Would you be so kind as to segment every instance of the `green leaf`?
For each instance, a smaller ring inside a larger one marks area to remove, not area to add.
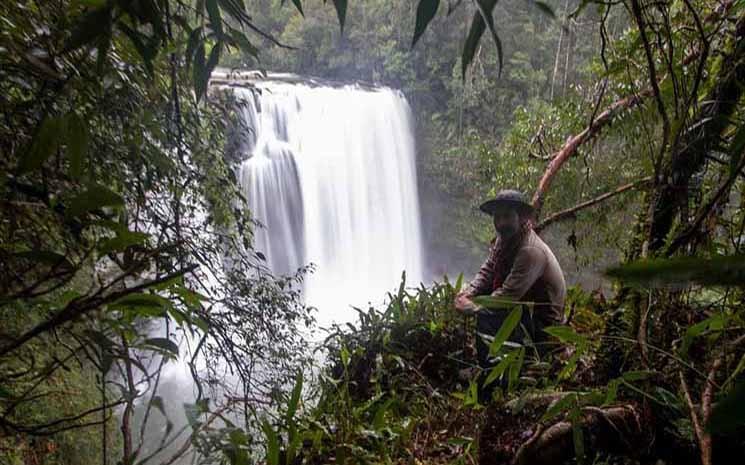
[[[296,8],[300,13],[304,18],[304,13],[302,7],[301,0],[292,0],[292,1]]]
[[[745,124],[742,124],[737,130],[731,141],[729,149],[730,165],[730,177],[734,177],[738,175],[738,167],[743,156],[745,156]]]
[[[731,256],[718,256],[711,258],[683,257],[679,258],[642,260],[608,269],[605,274],[610,277],[618,279],[628,284],[639,285],[646,288],[654,288],[675,285],[687,285],[691,283],[695,283],[706,286],[712,286],[741,285],[745,284],[745,255],[733,255]]]
[[[78,180],[81,177],[83,169],[84,159],[88,149],[88,130],[86,122],[75,113],[71,112],[67,117],[67,155],[70,163],[69,170],[70,176]]]
[[[559,415],[567,411],[574,405],[577,403],[577,393],[570,393],[550,405],[546,412],[542,416],[538,422],[544,423],[553,419]]]
[[[171,302],[167,299],[159,295],[146,293],[131,293],[115,301],[112,305],[120,307],[128,307],[132,308],[143,307],[149,307],[168,308],[172,306]]]
[[[484,382],[484,386],[488,386],[503,375],[517,357],[519,349],[517,349],[512,351],[503,357],[501,361],[492,369],[487,377]]]
[[[286,414],[285,419],[288,424],[292,423],[300,401],[303,383],[303,376],[302,372],[299,372],[296,379],[296,382],[292,391],[290,399],[288,405]]]
[[[641,370],[637,371],[628,371],[622,374],[621,378],[626,381],[638,381],[647,379],[655,375],[655,371],[645,370]]]
[[[496,297],[488,295],[483,295],[481,296],[477,296],[472,299],[474,303],[485,308],[495,310],[508,310],[513,308],[517,305],[526,304],[532,304],[532,302],[524,302],[511,300],[511,299]]]
[[[512,333],[519,323],[521,319],[523,310],[520,306],[516,306],[510,313],[502,324],[500,328],[495,335],[490,345],[489,354],[491,356],[498,354],[502,346]]]
[[[111,15],[112,9],[108,5],[102,8],[97,8],[83,14],[72,29],[72,34],[65,44],[63,54],[92,42],[100,36],[109,32],[112,18]]]
[[[555,12],[554,12],[553,8],[544,2],[540,1],[533,1],[532,3],[542,12],[551,18],[554,19],[556,18]]]
[[[581,423],[581,413],[578,405],[575,405],[570,416],[571,417],[572,435],[576,461],[577,461],[578,465],[582,465],[585,460],[584,435]]]
[[[213,30],[218,34],[218,36],[222,34],[223,30],[222,26],[223,26],[219,7],[218,6],[217,0],[206,0],[205,4],[206,8],[210,21],[210,25]]]
[[[49,251],[36,250],[32,251],[24,251],[11,254],[14,257],[31,261],[54,268],[62,270],[70,270],[74,269],[73,264],[64,256],[55,252]]]
[[[340,25],[341,30],[343,33],[344,28],[347,9],[347,0],[333,0],[334,7],[335,7]]]
[[[706,319],[687,328],[685,335],[684,335],[680,350],[680,353],[685,356],[688,354],[690,347],[695,339],[707,331],[714,331],[723,329],[729,317],[723,313],[718,313]]]
[[[192,78],[194,86],[195,95],[197,103],[199,102],[207,87],[207,82],[204,78],[206,71],[206,53],[204,41],[200,41],[196,47],[194,55],[194,60],[192,72]]]
[[[39,129],[35,135],[29,148],[20,160],[17,173],[22,174],[40,169],[45,161],[54,153],[55,153],[64,137],[65,127],[65,122],[63,118],[59,117],[51,117],[47,116],[40,125]]]
[[[186,57],[186,68],[188,69],[191,65],[192,60],[194,57],[198,46],[202,41],[202,28],[201,26],[194,29],[190,32],[189,37],[187,42]]]
[[[251,43],[247,37],[243,32],[233,28],[229,28],[230,33],[230,37],[244,53],[247,53],[255,58],[259,58],[258,57],[259,50]]]
[[[111,253],[124,251],[128,247],[144,243],[148,239],[149,235],[145,233],[132,231],[119,232],[115,237],[102,240],[98,246],[99,254],[103,256]]]
[[[474,57],[479,43],[488,24],[497,49],[499,64],[499,71],[500,75],[503,65],[503,57],[501,41],[498,36],[495,29],[492,14],[498,0],[476,0],[475,4],[479,10],[474,16],[463,50],[461,64],[462,78],[465,79],[467,69]]]
[[[437,12],[440,2],[439,0],[420,0],[417,9],[417,13],[414,34],[411,46],[413,48],[416,44]]]
[[[543,331],[565,343],[572,343],[578,345],[585,345],[588,341],[586,337],[578,334],[574,331],[574,329],[567,325],[559,325],[555,326],[549,326],[544,328]]]
[[[267,452],[266,465],[279,465],[280,448],[279,437],[271,425],[266,418],[262,418],[261,427],[266,438],[266,444]]]
[[[179,354],[179,348],[177,344],[171,340],[167,338],[158,337],[156,338],[149,338],[144,341],[144,345],[154,347],[165,351],[171,354],[177,358]]]
[[[85,191],[74,197],[69,203],[64,215],[68,218],[78,217],[85,213],[104,207],[120,207],[124,205],[124,200],[120,195],[101,185],[94,184]]]
[[[712,412],[706,427],[708,432],[718,434],[729,434],[735,432],[745,424],[745,380],[742,380],[731,389],[721,401],[717,402]]]
[[[165,410],[163,398],[160,396],[153,396],[150,402],[150,405],[160,411],[163,416],[167,417],[166,411]]]

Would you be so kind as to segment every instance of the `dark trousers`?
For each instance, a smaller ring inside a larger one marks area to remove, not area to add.
[[[502,381],[496,380],[488,386],[484,386],[484,382],[490,371],[496,364],[489,359],[489,342],[484,339],[481,334],[493,336],[498,332],[510,312],[505,310],[477,312],[476,323],[476,329],[477,333],[476,340],[477,357],[479,365],[482,369],[482,373],[479,383],[479,401],[488,401],[496,387],[507,388],[507,377],[503,376]],[[541,358],[548,351],[544,343],[548,336],[541,330],[547,325],[535,316],[540,309],[536,309],[533,314],[524,307],[520,323],[506,340],[524,345],[536,343],[535,348]],[[526,357],[529,357],[535,353],[532,348],[526,348]]]

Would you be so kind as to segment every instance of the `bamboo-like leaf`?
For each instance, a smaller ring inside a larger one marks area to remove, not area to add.
[[[205,74],[206,64],[206,57],[205,44],[201,40],[195,49],[193,69],[192,70],[192,78],[194,86],[196,101],[199,102],[206,89],[206,81],[202,78]]]
[[[35,135],[29,148],[20,160],[18,168],[19,175],[30,172],[41,168],[44,163],[58,148],[64,136],[65,128],[65,122],[63,118],[46,116],[40,125],[39,129]]]
[[[494,356],[498,354],[503,344],[509,337],[520,322],[523,311],[521,306],[516,306],[510,313],[504,321],[494,337],[490,345],[489,352],[490,356]]]
[[[440,2],[439,0],[420,0],[417,9],[417,11],[414,34],[411,46],[413,48],[428,26],[431,21],[436,15]]]
[[[570,326],[562,325],[556,326],[550,326],[543,328],[543,331],[557,338],[562,342],[567,343],[571,343],[579,345],[583,345],[587,343],[587,337],[577,334]]]
[[[217,0],[206,0],[205,5],[208,15],[210,21],[210,25],[213,30],[220,36],[223,32],[223,26],[222,19],[218,5]]]
[[[83,14],[72,29],[72,33],[69,39],[67,40],[63,49],[63,53],[69,52],[94,41],[98,37],[106,33],[110,30],[112,8],[108,5],[101,8],[96,8]]]
[[[302,372],[299,372],[296,379],[296,382],[292,391],[290,399],[288,405],[285,418],[286,422],[290,424],[294,421],[294,417],[298,407],[301,395],[303,384],[303,376]]]
[[[736,131],[729,146],[730,168],[730,176],[734,177],[738,175],[737,171],[743,156],[745,156],[745,124],[742,124]]]
[[[492,13],[498,0],[476,0],[475,3],[477,7],[478,11],[474,16],[463,50],[461,67],[462,77],[464,80],[467,69],[474,57],[480,41],[487,26],[488,26],[496,45],[499,63],[499,70],[500,76],[503,65],[503,54],[501,41],[497,33],[494,25]]]
[[[346,15],[347,11],[347,0],[332,0],[337,14],[340,25],[341,32],[343,32],[344,28]]]
[[[70,218],[77,217],[90,211],[105,207],[120,207],[124,205],[124,199],[118,194],[106,187],[101,185],[92,185],[85,191],[79,194],[70,201],[65,212],[65,217]]]
[[[301,0],[292,0],[292,1],[296,8],[300,13],[304,18],[304,13],[302,7]]]
[[[200,26],[191,31],[187,42],[186,57],[186,64],[187,70],[191,65],[191,63],[194,57],[198,46],[202,41],[201,32],[202,34],[202,27]]]
[[[165,351],[177,357],[179,354],[179,348],[177,344],[173,341],[167,338],[157,337],[159,338],[149,338],[144,341],[144,345],[154,347]]]
[[[266,444],[267,452],[266,465],[279,465],[280,447],[278,434],[274,430],[272,426],[266,418],[262,418],[261,427],[266,438]]]
[[[88,148],[88,130],[87,125],[84,120],[75,113],[70,113],[67,118],[67,154],[69,161],[69,172],[71,177],[78,179],[82,175],[84,159]]]
[[[637,261],[606,270],[606,275],[624,281],[625,283],[638,285],[649,288],[663,287],[671,285],[686,285],[692,283],[711,286],[724,285],[745,285],[745,255],[734,255],[709,258],[687,257],[668,259],[658,259]]]
[[[548,4],[542,1],[535,1],[535,0],[531,2],[540,10],[540,11],[548,16],[553,19],[557,18],[556,17],[555,13],[552,7],[548,5]]]
[[[706,428],[710,433],[723,434],[729,434],[735,432],[745,424],[745,381],[741,380],[730,391],[726,393],[725,397],[715,405],[708,422]]]

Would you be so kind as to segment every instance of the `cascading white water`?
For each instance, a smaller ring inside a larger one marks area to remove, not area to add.
[[[269,267],[276,273],[291,273],[301,266],[313,263],[316,270],[306,278],[304,293],[307,304],[318,308],[319,325],[356,319],[356,313],[349,307],[377,303],[398,285],[402,271],[407,272],[407,282],[418,284],[422,277],[422,250],[413,135],[410,109],[402,94],[387,88],[365,89],[355,86],[336,87],[314,86],[266,80],[257,82],[254,89],[234,88],[235,95],[241,103],[245,129],[240,181],[254,217],[266,227],[256,230],[255,248],[266,256]]]

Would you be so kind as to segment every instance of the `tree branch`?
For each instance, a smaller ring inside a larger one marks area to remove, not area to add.
[[[560,211],[549,216],[539,223],[534,229],[539,232],[552,224],[568,218],[574,217],[577,212],[594,206],[606,200],[614,197],[622,193],[635,188],[642,187],[650,183],[654,178],[650,176],[631,183],[626,184],[590,200],[581,203],[573,207]]]

